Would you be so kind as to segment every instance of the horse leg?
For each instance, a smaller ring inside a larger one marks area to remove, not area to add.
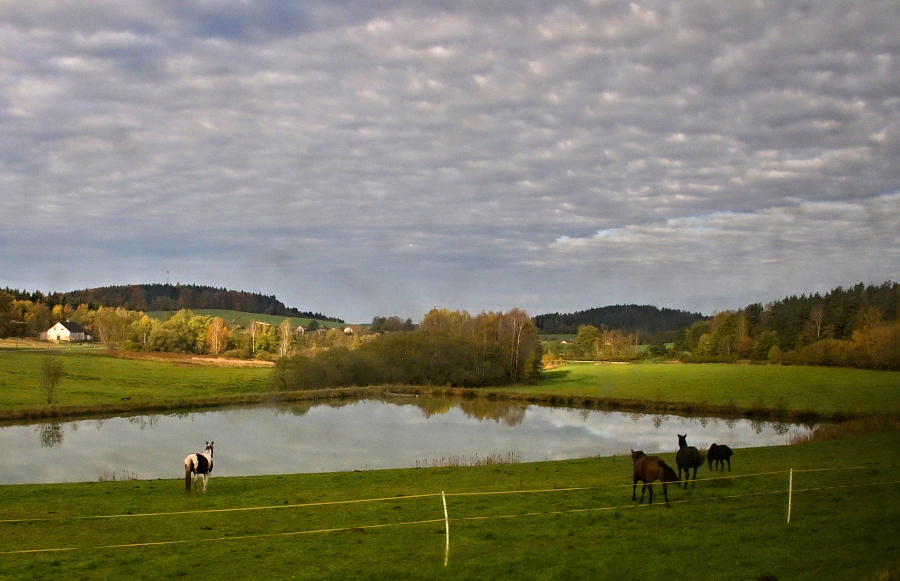
[[[693,470],[693,476],[691,489],[693,490],[695,487],[697,468],[698,467],[694,467]],[[685,483],[685,490],[686,488],[686,481]]]
[[[665,504],[668,508],[669,504],[669,503],[667,495],[667,483],[664,481],[662,481],[662,487],[664,495]]]
[[[647,488],[649,492],[648,497],[648,505],[652,505],[653,495],[653,490],[652,483],[648,484],[645,484],[645,488]],[[643,500],[643,490],[642,493],[642,499],[640,500]]]
[[[730,457],[729,457],[726,459],[728,464],[728,469],[729,473],[731,471],[730,462]],[[724,470],[724,464],[723,466],[723,472]]]
[[[209,475],[207,473],[203,475],[203,493],[207,493],[207,487]]]
[[[635,479],[633,485],[633,490],[632,501],[638,500],[636,498],[636,487],[637,479]]]

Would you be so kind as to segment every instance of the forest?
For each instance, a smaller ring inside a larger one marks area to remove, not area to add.
[[[880,285],[865,285],[861,283],[849,288],[838,287],[825,294],[795,295],[765,304],[755,303],[740,309],[723,311],[707,317],[684,312],[659,310],[660,320],[655,322],[656,307],[618,306],[579,312],[568,315],[553,314],[534,317],[539,329],[569,330],[575,325],[575,337],[570,340],[544,342],[544,363],[550,365],[567,360],[632,361],[638,359],[674,359],[693,363],[750,361],[795,365],[841,366],[873,369],[900,370],[900,286],[896,283],[886,282]]]
[[[70,293],[65,301],[14,291],[0,291],[0,337],[36,337],[56,321],[71,320],[91,331],[95,341],[111,348],[141,351],[166,351],[232,357],[266,359],[299,358],[282,364],[282,384],[301,385],[298,369],[304,366],[316,373],[312,359],[333,360],[338,352],[346,355],[345,369],[327,376],[327,383],[354,383],[353,369],[383,378],[388,370],[412,383],[424,381],[421,369],[430,369],[429,381],[468,385],[489,385],[501,380],[523,381],[532,376],[535,352],[517,353],[515,366],[504,358],[511,353],[505,325],[523,318],[522,312],[469,314],[432,310],[418,324],[395,317],[374,317],[371,325],[327,329],[293,326],[287,315],[310,315],[287,308],[274,298],[218,289],[220,302],[228,297],[286,314],[281,325],[254,321],[229,327],[221,318],[195,314],[186,307],[160,320],[126,307],[141,294],[133,287],[119,287],[120,306],[100,306],[94,301],[76,303]],[[858,284],[848,288],[838,287],[827,293],[793,296],[765,304],[757,303],[709,316],[653,307],[629,305],[599,308],[568,315],[552,314],[529,318],[520,338],[545,335],[537,344],[538,358],[546,366],[572,359],[630,361],[638,359],[674,359],[695,363],[751,361],[795,365],[817,365],[900,370],[900,284],[887,282],[880,285]],[[178,291],[176,304],[211,304],[197,297],[216,295],[207,287],[168,287],[165,292]],[[575,324],[574,339],[563,341],[549,337],[547,331],[568,329]],[[147,291],[142,297],[159,306],[160,296]],[[114,302],[113,295],[99,292],[86,295]],[[441,358],[452,363],[447,369],[435,362]],[[453,364],[459,364],[458,373],[449,372]],[[383,369],[371,363],[380,357]],[[430,353],[431,361],[417,358]],[[128,300],[125,289],[133,291]]]
[[[48,308],[70,305],[74,308],[82,304],[94,309],[101,307],[118,307],[134,311],[174,311],[184,309],[216,309],[231,310],[249,313],[291,317],[299,317],[343,323],[341,319],[287,307],[273,296],[199,285],[141,284],[100,287],[68,292],[56,292],[45,295],[39,291],[30,292],[7,288],[2,290],[18,300],[25,300],[42,304]]]
[[[745,359],[787,364],[838,366],[878,369],[900,370],[900,285],[891,281],[877,286],[860,283],[850,288],[838,287],[823,295],[819,294],[792,296],[766,304],[755,303],[735,311],[723,311],[684,330],[674,344],[674,351],[688,361],[732,361]]]
[[[548,335],[576,334],[579,328],[586,325],[598,328],[619,329],[639,336],[639,340],[650,342],[657,340],[672,341],[677,333],[697,322],[706,319],[702,314],[648,305],[636,305],[632,304],[606,306],[567,314],[553,313],[534,316],[534,321],[541,334]]]

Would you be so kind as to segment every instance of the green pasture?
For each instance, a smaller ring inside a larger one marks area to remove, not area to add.
[[[92,350],[55,348],[57,349],[0,349],[0,409],[20,409],[47,406],[46,393],[40,388],[39,377],[42,363],[46,357],[56,357],[66,375],[59,381],[54,406],[101,406],[105,404],[121,404],[124,399],[132,403],[172,401],[224,396],[265,391],[272,368],[243,368],[188,365],[182,363],[125,359],[107,356],[102,349]]]
[[[207,494],[185,494],[182,480],[131,481],[0,487],[0,579],[168,579],[201,576],[208,579],[501,580],[596,580],[688,578],[698,580],[860,580],[895,579],[900,567],[898,472],[900,433],[888,433],[797,445],[736,450],[732,473],[717,474],[702,467],[695,489],[668,488],[670,507],[665,507],[658,482],[653,506],[631,502],[631,459],[623,456],[569,461],[487,466],[223,478],[212,477]],[[446,495],[450,543],[446,553],[446,528],[442,492]],[[790,525],[788,521],[788,486],[794,469]],[[217,461],[227,462],[228,450],[217,450]],[[662,457],[674,465],[673,453]]]
[[[705,405],[795,411],[810,411],[825,415],[833,413],[900,413],[900,373],[842,368],[725,364],[647,364],[603,365],[583,363],[567,365],[544,372],[542,380],[535,385],[510,387],[503,390],[536,395],[586,397],[695,404],[700,410]],[[107,356],[104,349],[64,348],[0,348],[0,411],[46,407],[46,400],[38,380],[42,361],[49,356],[57,357],[65,373],[56,392],[56,406],[99,406],[123,403],[167,403],[205,398],[220,398],[268,391],[271,368],[205,366],[173,362],[124,359]]]
[[[811,411],[822,414],[838,412],[853,413],[895,413],[900,411],[900,373],[846,368],[735,364],[609,364],[580,363],[566,365],[544,372],[542,380],[534,386],[516,387],[516,391],[556,395],[671,402],[690,402],[698,405],[733,406],[744,409],[761,408],[780,410]]]

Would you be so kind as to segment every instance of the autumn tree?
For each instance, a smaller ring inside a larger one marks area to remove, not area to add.
[[[224,321],[221,317],[213,317],[210,322],[206,335],[206,346],[208,353],[215,355],[219,355],[227,348],[230,337],[230,332]]]
[[[279,339],[278,354],[283,357],[289,353],[293,342],[293,330],[290,319],[285,318],[279,326],[278,335],[279,333]]]

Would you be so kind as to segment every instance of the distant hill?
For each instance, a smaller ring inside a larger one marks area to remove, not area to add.
[[[87,304],[93,306],[120,307],[138,311],[170,311],[184,309],[218,309],[285,317],[297,317],[342,323],[341,319],[287,307],[273,295],[267,295],[198,285],[142,284],[101,287],[61,293],[53,293],[41,298],[50,307],[59,304]]]
[[[707,318],[703,314],[646,305],[613,305],[567,314],[554,313],[535,316],[533,321],[541,334],[576,334],[579,326],[586,325],[631,331],[638,331],[640,335],[649,339],[665,339],[673,333],[691,326],[696,322]]]

